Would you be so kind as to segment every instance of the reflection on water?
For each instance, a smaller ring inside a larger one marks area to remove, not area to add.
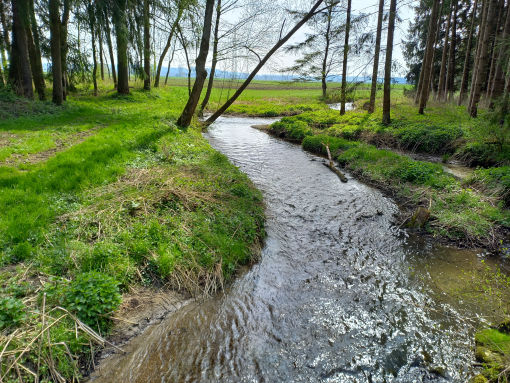
[[[147,331],[129,344],[127,356],[106,361],[92,380],[106,382],[436,382],[466,382],[473,372],[471,367],[473,326],[464,325],[463,304],[456,299],[442,299],[435,281],[435,262],[448,256],[450,250],[411,240],[394,225],[395,204],[377,191],[350,178],[348,183],[341,183],[336,175],[321,164],[322,159],[304,152],[297,146],[278,140],[249,126],[271,122],[263,119],[221,118],[211,128],[207,136],[212,146],[224,153],[263,191],[267,208],[267,237],[260,262],[239,278],[224,295],[188,306]],[[456,251],[464,257],[479,262],[474,252]]]

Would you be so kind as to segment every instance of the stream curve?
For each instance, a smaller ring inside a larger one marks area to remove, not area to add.
[[[337,176],[321,163],[321,158],[305,152],[298,146],[278,140],[250,126],[271,123],[268,119],[221,117],[210,129],[206,136],[212,146],[223,153],[251,179],[264,195],[267,219],[266,226],[267,235],[260,262],[241,275],[224,294],[204,301],[189,304],[133,340],[127,347],[128,354],[114,363],[105,362],[91,380],[98,382],[414,382],[466,382],[473,373],[473,332],[469,327],[461,325],[461,314],[450,304],[437,299],[415,269],[436,249],[433,244],[421,245],[397,227],[394,216],[399,211],[394,202],[377,190],[355,180],[347,174],[349,182],[341,183]]]

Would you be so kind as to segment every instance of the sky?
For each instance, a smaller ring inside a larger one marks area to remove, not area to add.
[[[405,37],[407,33],[409,22],[412,21],[414,13],[413,6],[417,4],[418,0],[397,0],[397,13],[401,21],[397,23],[394,38],[394,42],[393,61],[398,63],[398,70],[392,76],[405,76],[407,69],[402,53],[402,41]],[[282,47],[258,74],[281,74],[281,69],[290,67],[299,55],[291,54],[286,53],[283,48]],[[370,21],[366,31],[376,29],[378,6],[380,0],[352,0],[352,15],[354,16],[363,13],[370,15]],[[361,62],[353,60],[348,67],[348,76],[353,76],[365,74],[370,75],[372,70],[371,65],[367,65],[365,57],[365,62]],[[286,45],[293,44],[304,40],[309,28],[305,25],[294,35]],[[244,68],[238,72],[245,72],[256,64],[241,64]],[[382,39],[382,49],[384,49],[386,42],[386,34],[384,31]],[[178,65],[185,67],[185,61],[180,57]],[[387,12],[389,8],[389,0],[386,0],[385,11]],[[384,63],[383,59],[381,58],[380,72],[382,70]],[[227,68],[222,68],[220,63],[220,69],[229,69]],[[229,17],[236,17],[232,15]]]

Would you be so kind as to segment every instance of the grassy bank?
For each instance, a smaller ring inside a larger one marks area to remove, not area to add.
[[[326,156],[325,144],[329,145],[335,159],[358,177],[383,189],[410,207],[423,206],[429,210],[430,218],[424,227],[429,233],[467,247],[481,246],[496,251],[501,250],[510,225],[510,214],[508,208],[510,185],[508,146],[505,140],[501,150],[491,146],[491,151],[480,155],[474,162],[487,162],[487,158],[492,158],[490,162],[501,166],[478,170],[468,179],[460,181],[444,171],[440,164],[423,161],[418,161],[382,148],[395,148],[442,155],[447,159],[452,156],[466,157],[471,147],[488,145],[491,138],[482,134],[480,126],[490,123],[488,114],[475,121],[468,118],[464,108],[453,106],[433,106],[425,116],[418,115],[410,100],[402,100],[394,109],[392,125],[383,126],[379,112],[371,115],[360,109],[347,112],[343,117],[337,111],[324,109],[306,112],[292,117],[285,117],[270,126],[269,131],[275,135],[297,143],[302,143],[303,149]]]
[[[119,97],[104,88],[96,99],[85,90],[75,95],[60,109],[46,103],[9,100],[10,110],[3,109],[7,117],[0,122],[0,289],[0,346],[3,351],[0,362],[0,375],[4,381],[21,378],[30,382],[37,376],[56,381],[61,377],[69,380],[78,379],[81,371],[89,367],[90,355],[108,332],[123,295],[136,285],[159,287],[165,285],[193,295],[213,292],[231,279],[239,265],[253,261],[263,230],[263,208],[261,196],[248,179],[223,156],[211,148],[196,127],[181,131],[173,124],[186,101],[187,90],[181,86],[148,92],[134,90],[130,96]]]

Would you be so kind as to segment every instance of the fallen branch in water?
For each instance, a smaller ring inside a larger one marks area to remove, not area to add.
[[[342,182],[346,183],[348,180],[345,176],[334,164],[329,147],[329,145],[322,143],[323,146],[325,146],[328,155],[329,163],[322,163],[335,173],[339,177]]]

